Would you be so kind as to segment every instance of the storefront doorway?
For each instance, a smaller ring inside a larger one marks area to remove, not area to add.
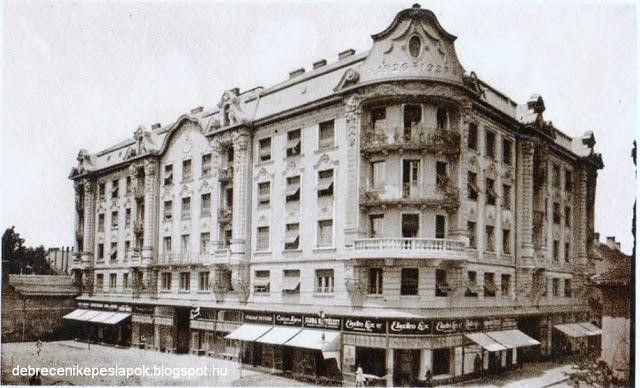
[[[175,311],[174,317],[175,337],[176,341],[175,346],[175,350],[177,354],[185,354],[189,352],[190,340],[190,308],[176,308]]]
[[[293,350],[292,348],[287,346],[283,346],[282,349],[282,369],[284,373],[290,373],[292,369],[293,363]]]
[[[541,338],[540,331],[540,317],[532,316],[529,317],[518,319],[517,328],[527,335],[543,343],[545,341]],[[521,364],[525,362],[532,362],[540,360],[540,345],[520,348],[517,349],[518,364]]]
[[[379,348],[356,347],[355,358],[355,365],[363,368],[363,373],[383,377],[386,373],[385,361],[386,355],[386,350]]]
[[[433,349],[432,355],[433,375],[435,376],[442,375],[446,375],[450,374],[451,370],[451,349],[447,348],[442,348],[440,349]]]
[[[420,351],[416,349],[394,349],[394,369],[393,373],[394,381],[394,386],[414,386],[418,379],[420,356]]]

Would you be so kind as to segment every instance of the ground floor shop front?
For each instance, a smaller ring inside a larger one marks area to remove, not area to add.
[[[244,365],[290,376],[299,380],[329,385],[355,384],[357,371],[361,369],[368,386],[411,386],[447,384],[498,373],[528,363],[566,355],[568,341],[574,350],[588,349],[596,338],[598,328],[581,322],[582,332],[575,327],[587,316],[582,313],[494,316],[467,318],[441,318],[417,317],[387,318],[321,314],[271,312],[216,308],[197,308],[161,305],[130,305],[116,309],[129,310],[127,335],[130,346],[165,352],[188,353],[235,360]],[[79,307],[86,309],[101,308],[92,302]],[[588,344],[584,348],[576,343]]]

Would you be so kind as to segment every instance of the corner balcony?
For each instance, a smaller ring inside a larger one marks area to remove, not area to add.
[[[373,156],[382,154],[412,152],[442,156],[451,160],[456,158],[460,155],[461,147],[461,137],[459,132],[454,130],[445,130],[420,126],[416,126],[410,130],[402,131],[398,128],[389,129],[385,128],[381,129],[366,128],[364,131],[363,142],[361,149],[365,157]]]
[[[413,207],[441,208],[450,211],[454,211],[458,209],[459,205],[459,189],[448,182],[445,188],[442,184],[434,185],[428,185],[421,183],[416,185],[411,185],[405,184],[401,187],[390,185],[376,188],[372,187],[367,187],[360,197],[360,207],[364,210],[379,207],[402,207],[404,206]]]
[[[351,257],[357,259],[402,258],[429,259],[466,260],[467,256],[465,250],[465,245],[463,241],[447,239],[423,238],[367,238],[367,239],[355,239]]]

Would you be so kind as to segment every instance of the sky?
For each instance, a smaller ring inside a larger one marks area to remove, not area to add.
[[[302,67],[309,69],[316,59],[337,60],[337,53],[352,47],[358,52],[370,49],[371,35],[386,29],[398,11],[411,6],[412,1],[396,2],[357,1],[345,2],[140,2],[3,2],[2,75],[2,130],[0,134],[0,204],[0,228],[15,226],[28,245],[63,246],[73,245],[74,223],[74,185],[67,178],[80,147],[94,153],[132,136],[138,125],[168,124],[196,106],[213,107],[225,90],[238,86],[243,91],[259,85],[266,87],[287,79],[289,71]],[[602,153],[605,166],[598,174],[595,229],[603,236],[616,236],[627,254],[632,248],[631,219],[636,186],[630,151],[636,131],[637,74],[637,8],[631,3],[570,1],[481,2],[477,1],[423,1],[423,8],[431,9],[447,31],[457,36],[456,47],[462,66],[521,104],[535,93],[542,95],[546,104],[545,118],[570,136],[579,136],[589,129],[595,133],[597,151]]]

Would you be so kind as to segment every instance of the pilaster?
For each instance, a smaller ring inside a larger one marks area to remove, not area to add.
[[[142,253],[143,263],[148,265],[154,256],[155,241],[157,221],[157,193],[158,189],[157,185],[158,179],[158,169],[156,160],[146,160],[144,163],[145,178],[144,201],[143,240],[143,246]]]
[[[233,139],[234,161],[233,196],[232,225],[231,256],[232,263],[236,263],[245,261],[247,230],[250,224],[250,188],[248,187],[250,176],[250,148],[251,138],[248,131],[243,131],[236,134]]]
[[[93,253],[95,248],[94,246],[95,230],[95,182],[88,180],[83,181],[84,197],[84,227],[82,260],[83,266],[93,267],[94,261]]]
[[[347,182],[352,182],[348,186],[348,191],[345,197],[346,201],[345,246],[352,246],[354,239],[358,238],[360,212],[359,203],[359,191],[360,185],[356,182],[361,182],[360,171],[360,143],[362,120],[362,110],[361,103],[362,99],[359,95],[355,94],[347,98],[345,104],[345,110],[346,128],[348,139],[347,176]]]
[[[587,232],[590,227],[587,206],[588,186],[587,188],[588,174],[585,168],[581,167],[576,170],[575,201],[575,219],[577,222],[575,226],[575,234],[576,240],[575,244],[576,260],[576,264],[580,267],[584,267],[587,262]]]
[[[521,248],[518,260],[518,265],[522,267],[531,267],[533,263],[533,209],[534,205],[533,200],[533,188],[534,158],[535,146],[532,140],[525,140],[521,142],[521,197],[521,203],[519,211],[520,221],[520,244]]]

